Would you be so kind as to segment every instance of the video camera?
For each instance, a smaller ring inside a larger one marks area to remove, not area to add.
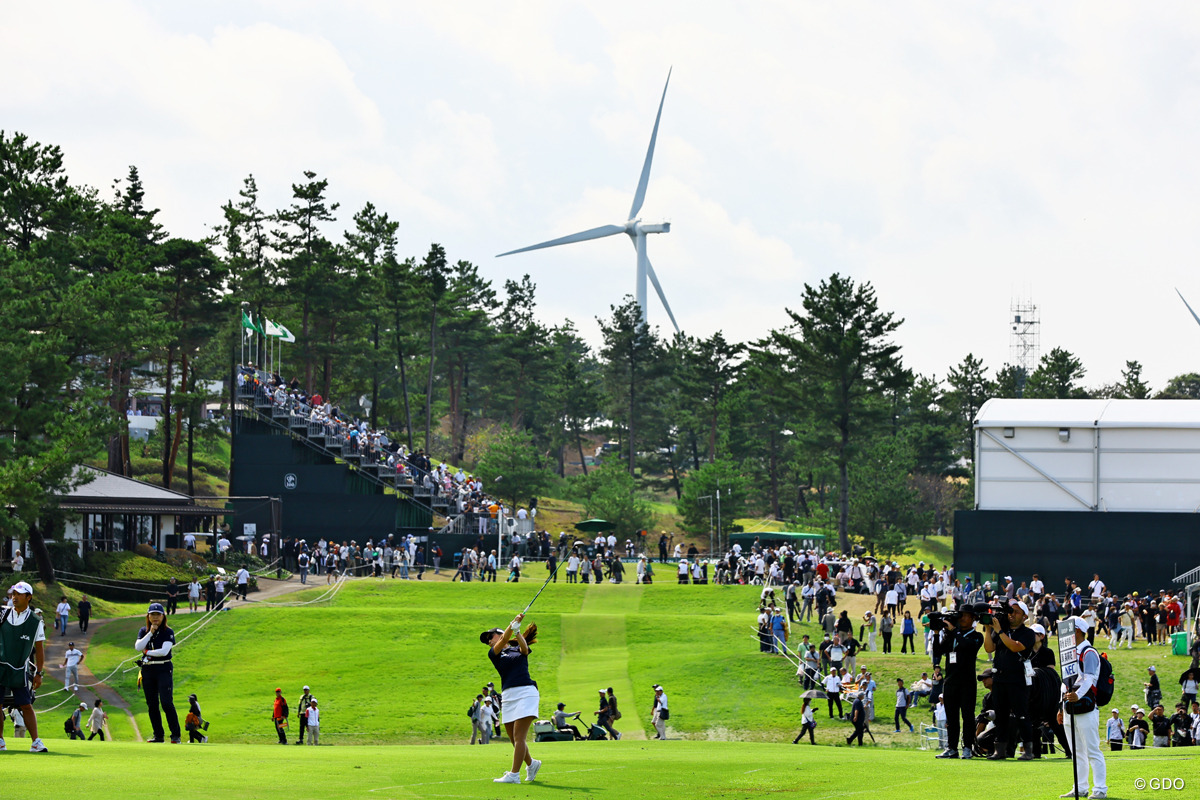
[[[970,610],[973,614],[976,622],[990,626],[994,618],[1000,620],[1002,629],[1008,630],[1009,624],[1006,610],[1003,606],[996,604],[978,603],[966,605],[959,609],[951,611],[933,611],[928,614],[930,627],[935,629],[943,627],[943,623],[947,621],[957,626],[959,620],[962,616],[964,610]]]

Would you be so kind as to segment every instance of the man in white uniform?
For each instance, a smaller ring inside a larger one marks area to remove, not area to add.
[[[1058,718],[1064,726],[1067,739],[1076,743],[1075,776],[1075,787],[1059,796],[1065,798],[1075,796],[1076,788],[1081,798],[1087,792],[1089,764],[1092,772],[1092,792],[1089,797],[1095,799],[1107,798],[1106,762],[1100,746],[1099,723],[1099,712],[1095,703],[1100,672],[1100,658],[1095,649],[1087,641],[1088,622],[1076,615],[1069,620],[1074,623],[1076,648],[1079,656],[1079,674],[1067,677],[1062,684],[1063,702]]]

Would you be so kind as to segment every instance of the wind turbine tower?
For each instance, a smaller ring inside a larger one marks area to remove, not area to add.
[[[498,257],[610,236],[622,233],[628,235],[635,249],[637,258],[635,297],[640,309],[643,323],[648,322],[647,305],[647,278],[652,283],[676,332],[680,331],[656,274],[647,254],[647,238],[648,234],[669,233],[670,222],[645,223],[638,216],[644,201],[651,168],[662,111],[670,75],[669,71],[653,128],[648,149],[627,220],[623,223],[602,226],[499,254]]]

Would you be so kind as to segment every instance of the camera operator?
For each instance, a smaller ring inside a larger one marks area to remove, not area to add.
[[[994,654],[994,666],[995,672],[993,694],[997,720],[1006,719],[1010,713],[1015,716],[1024,750],[1019,760],[1034,760],[1032,727],[1029,718],[1029,698],[1033,669],[1030,660],[1036,635],[1024,625],[1029,611],[1024,602],[1014,599],[1007,601],[1007,626],[1003,625],[999,614],[993,615],[984,640],[984,648],[987,653]],[[1004,760],[1008,758],[1008,742],[1000,738],[1005,735],[1003,727],[999,729],[996,751],[988,760]]]
[[[937,758],[959,758],[958,741],[961,733],[963,759],[973,758],[976,693],[976,656],[983,643],[983,635],[975,629],[976,613],[970,606],[965,606],[957,613],[941,617],[943,628],[937,631],[933,645],[934,666],[939,664],[944,655],[946,659],[945,678],[942,693],[947,720],[947,748]]]

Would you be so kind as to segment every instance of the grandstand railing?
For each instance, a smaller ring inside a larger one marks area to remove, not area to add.
[[[400,458],[390,465],[382,451],[360,445],[358,436],[349,425],[335,420],[314,418],[311,407],[280,394],[273,394],[263,383],[261,374],[237,387],[237,397],[262,420],[286,430],[296,438],[326,455],[339,459],[368,479],[386,488],[394,488],[439,514],[448,517],[456,508],[436,485],[436,480],[422,469]],[[384,447],[390,443],[385,437],[381,443]]]

